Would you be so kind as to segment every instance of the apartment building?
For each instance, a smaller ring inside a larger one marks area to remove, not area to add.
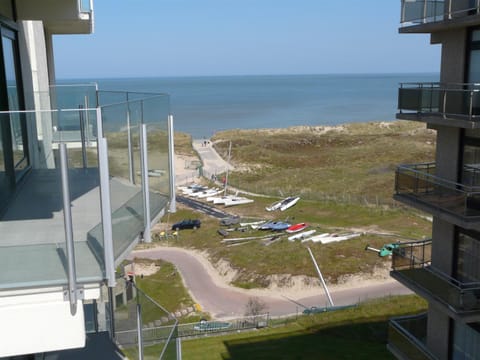
[[[399,90],[397,119],[423,122],[437,133],[435,158],[432,163],[410,164],[397,166],[394,199],[433,216],[432,239],[403,245],[393,255],[391,276],[428,301],[428,310],[425,314],[390,320],[388,349],[399,359],[480,359],[480,6],[479,1],[457,0],[427,1],[423,0],[401,0],[401,34],[430,34],[431,43],[441,47],[441,69],[439,83],[402,84]]]
[[[163,94],[137,93],[99,90],[95,84],[75,85],[57,84],[55,76],[53,41],[54,35],[87,34],[93,33],[94,21],[93,1],[79,0],[0,0],[0,212],[0,358],[15,359],[113,359],[122,357],[115,344],[114,305],[118,290],[116,268],[139,241],[150,241],[150,227],[153,221],[169,210],[174,210],[174,200],[172,164],[173,135],[168,96]],[[138,337],[135,341],[142,341],[140,320]]]

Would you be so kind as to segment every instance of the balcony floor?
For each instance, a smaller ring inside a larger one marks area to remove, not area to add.
[[[5,270],[0,273],[0,289],[23,287],[61,285],[66,283],[66,247],[63,214],[63,203],[59,170],[33,170],[21,186],[0,223],[0,262]],[[70,169],[69,173],[77,275],[78,282],[95,282],[103,280],[103,255],[96,246],[91,245],[92,238],[91,231],[101,223],[100,201],[97,169]],[[139,188],[111,178],[112,202],[112,209],[116,209],[138,194]],[[102,247],[103,240],[93,237]]]

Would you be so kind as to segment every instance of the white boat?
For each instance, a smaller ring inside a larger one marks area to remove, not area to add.
[[[217,188],[213,188],[215,189],[208,189],[201,191],[193,193],[192,196],[198,198],[205,198],[207,197],[216,195],[222,191]]]
[[[285,199],[280,207],[280,211],[284,211],[293,206],[300,200],[300,197],[292,197]]]
[[[240,223],[241,228],[242,227],[247,226],[251,226],[251,227],[253,226],[260,225],[266,222],[263,220],[259,221],[251,222]]]
[[[228,201],[235,199],[242,199],[242,198],[235,195],[225,195],[227,196],[218,197],[214,197],[212,201],[213,201],[214,204],[224,204]],[[207,200],[208,202],[208,197]]]
[[[343,235],[331,236],[320,239],[320,243],[325,244],[333,242],[337,242],[351,239],[357,237],[358,237],[362,234],[360,233],[352,233],[354,234]]]
[[[275,202],[269,206],[265,207],[266,211],[274,211],[278,209],[282,206],[282,202],[285,200],[281,199],[283,200],[278,200],[280,201]]]
[[[277,210],[284,211],[293,206],[300,200],[300,197],[288,197],[273,203],[269,206],[265,207],[266,211],[273,211]]]
[[[293,241],[307,238],[308,237],[316,232],[316,230],[309,230],[307,231],[306,231],[293,235],[289,237],[288,238],[289,241]]]
[[[224,203],[225,207],[238,205],[252,203],[254,202],[254,200],[246,198],[240,197],[236,197],[238,198],[226,199]]]
[[[321,239],[327,237],[331,235],[330,233],[324,233],[311,237],[306,238],[302,240],[302,244],[304,242],[311,241],[315,243],[321,241]]]

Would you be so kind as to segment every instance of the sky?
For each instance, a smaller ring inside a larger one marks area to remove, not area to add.
[[[429,45],[429,34],[398,34],[401,0],[393,0],[226,0],[94,0],[95,29],[92,35],[54,35],[54,49],[57,78],[91,78],[191,76],[292,74],[373,73],[399,73],[438,72],[440,63],[440,45]]]

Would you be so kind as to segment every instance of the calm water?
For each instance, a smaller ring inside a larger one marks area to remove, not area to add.
[[[216,131],[235,128],[275,128],[299,125],[333,125],[352,122],[381,121],[389,121],[395,119],[398,85],[402,82],[438,82],[439,74],[381,74],[347,75],[336,74],[332,75],[248,76],[193,77],[143,78],[107,79],[96,80],[101,90],[119,90],[165,92],[171,94],[171,111],[174,116],[175,130],[189,133],[195,138],[209,137]]]

